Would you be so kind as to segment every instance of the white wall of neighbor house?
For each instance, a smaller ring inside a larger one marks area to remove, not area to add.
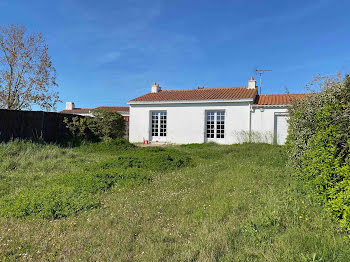
[[[206,111],[225,111],[225,138],[215,139],[215,142],[222,144],[232,144],[241,142],[237,138],[236,134],[244,131],[249,132],[249,119],[250,111],[249,102],[229,102],[225,103],[203,103],[183,104],[179,103],[162,105],[158,104],[130,104],[130,127],[129,140],[134,143],[143,142],[144,139],[152,141],[151,130],[151,111],[167,111],[167,134],[165,142],[177,144],[202,143],[207,142],[206,135]]]
[[[261,142],[272,143],[276,142],[279,144],[284,144],[287,135],[287,131],[288,123],[286,122],[288,118],[288,111],[286,106],[253,106],[251,116],[251,138],[252,142]]]

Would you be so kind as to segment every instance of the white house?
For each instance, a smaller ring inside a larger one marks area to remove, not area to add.
[[[144,141],[180,144],[212,142],[223,144],[231,144],[251,141],[284,144],[287,134],[288,120],[287,106],[293,98],[299,99],[304,94],[272,95],[259,95],[256,82],[252,77],[248,82],[248,86],[240,87],[214,88],[206,88],[200,87],[196,89],[178,90],[163,90],[156,82],[152,87],[151,92],[129,101],[130,109],[130,123],[129,138],[130,142],[144,142]]]

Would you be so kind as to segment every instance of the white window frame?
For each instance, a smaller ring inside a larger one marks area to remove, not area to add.
[[[167,111],[162,110],[159,110],[155,111],[150,111],[150,140],[156,142],[164,142],[166,141],[167,133],[167,120],[168,122],[167,115]],[[153,127],[157,126],[156,127],[156,128]]]
[[[224,110],[206,110],[205,113],[205,140],[208,142],[223,141],[221,140],[225,139],[226,134],[225,129],[226,115],[226,111]],[[208,123],[208,119],[209,115],[212,118],[211,123]],[[209,131],[213,131],[209,133],[214,137],[208,137],[208,131]],[[213,126],[213,129],[211,128],[208,130],[208,125]],[[220,122],[223,121],[223,124],[218,122]],[[222,130],[221,126],[224,126]],[[217,132],[220,131],[223,130],[223,132]],[[220,124],[220,128],[218,128],[218,127]]]

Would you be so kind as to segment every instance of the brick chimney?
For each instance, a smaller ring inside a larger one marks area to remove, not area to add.
[[[253,75],[250,80],[248,82],[248,89],[253,89],[257,88],[256,84],[256,80],[254,80]]]
[[[161,91],[161,87],[158,85],[160,84],[155,82],[153,86],[152,87],[151,92],[154,93],[159,93],[157,92]]]
[[[72,110],[76,107],[75,106],[74,102],[66,102],[66,110]]]

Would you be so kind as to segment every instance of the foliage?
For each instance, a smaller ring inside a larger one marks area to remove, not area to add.
[[[93,136],[93,134],[89,128],[88,126],[89,118],[85,117],[76,116],[69,120],[66,116],[63,121],[66,125],[66,126],[70,131],[74,138],[85,140],[91,140]]]
[[[298,174],[307,184],[309,188],[324,206],[325,205],[346,229],[350,231],[350,187],[348,186],[350,183],[350,158],[349,154],[350,138],[350,77],[346,76],[343,80],[339,77],[316,77],[312,84],[317,85],[321,88],[321,92],[313,94],[293,105],[290,109],[290,113],[291,117],[290,122],[289,135],[287,139],[287,146],[291,163],[296,169]]]
[[[93,117],[82,117],[78,116],[74,117],[70,120],[68,118],[64,118],[64,122],[72,134],[76,139],[85,140],[89,141],[99,139],[109,139],[120,138],[124,136],[125,134],[126,123],[122,115],[117,112],[113,111],[105,110],[92,110]]]
[[[101,138],[114,138],[123,137],[125,134],[125,121],[122,115],[115,111],[106,110],[102,110],[98,109],[98,110],[92,110],[93,118],[90,118],[89,125],[89,129],[96,135]]]
[[[41,108],[49,111],[55,108],[56,103],[60,101],[57,92],[51,92],[54,87],[57,86],[56,79],[56,72],[50,57],[47,52],[48,47],[43,38],[41,33],[33,33],[28,35],[24,26],[11,25],[7,27],[0,27],[0,107],[6,109],[17,110],[30,109],[33,104],[40,106]]]

